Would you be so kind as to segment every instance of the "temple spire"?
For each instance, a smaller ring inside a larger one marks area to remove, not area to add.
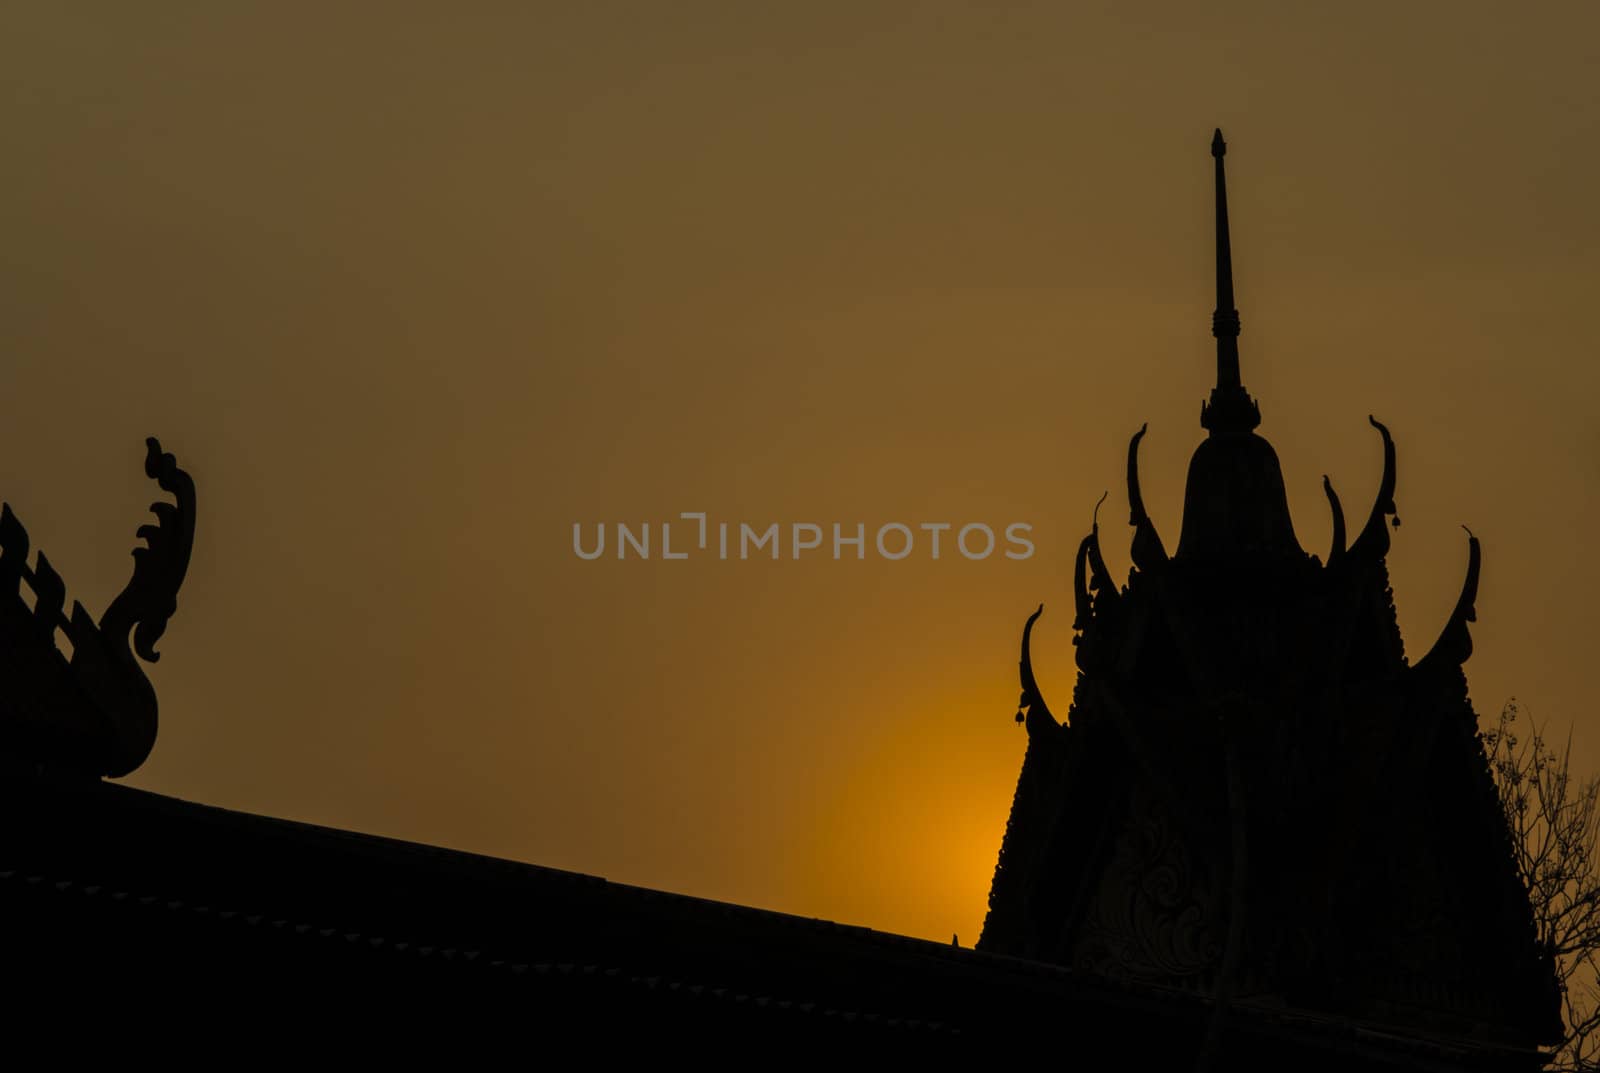
[[[1235,388],[1241,386],[1237,340],[1240,329],[1239,315],[1234,305],[1230,234],[1228,215],[1224,158],[1226,147],[1220,129],[1216,129],[1211,145],[1215,166],[1216,286],[1217,300],[1213,318],[1213,333],[1217,340],[1218,388]]]
[[[1224,159],[1226,148],[1220,129],[1215,129],[1210,151],[1215,161],[1216,270],[1217,305],[1213,315],[1213,333],[1217,342],[1217,381],[1208,404],[1202,407],[1202,426],[1216,435],[1238,434],[1250,431],[1259,424],[1259,410],[1242,387],[1237,340],[1240,332],[1240,318],[1234,303],[1230,232],[1228,216]]]

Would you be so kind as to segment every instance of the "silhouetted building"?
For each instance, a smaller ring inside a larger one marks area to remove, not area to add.
[[[1467,577],[1454,612],[1431,651],[1413,665],[1404,655],[1385,565],[1396,477],[1394,443],[1383,424],[1384,468],[1376,503],[1348,548],[1340,501],[1324,477],[1335,534],[1325,563],[1302,549],[1294,535],[1277,454],[1256,432],[1261,412],[1241,383],[1221,131],[1215,135],[1217,384],[1200,412],[1206,435],[1190,461],[1178,547],[1170,556],[1141,502],[1135,434],[1127,456],[1133,569],[1120,589],[1106,571],[1096,523],[1077,551],[1075,632],[1078,677],[1067,719],[1058,723],[1041,696],[1030,665],[1029,638],[1038,611],[1022,630],[1020,720],[1027,725],[1028,747],[997,867],[979,949],[1068,966],[1101,977],[1163,986],[1209,998],[1220,1021],[1248,1009],[1315,1011],[1397,1034],[1490,1042],[1527,1052],[1560,1038],[1559,997],[1550,956],[1539,947],[1461,667],[1469,654],[1481,549],[1469,532]]]
[[[157,503],[129,584],[97,622],[77,603],[64,615],[65,586],[8,508],[0,516],[0,926],[8,1043],[43,1035],[58,1052],[98,1033],[157,1055],[162,1044],[223,1028],[234,1032],[228,1059],[264,1046],[322,1044],[329,1032],[372,1049],[511,1041],[519,1058],[631,1051],[768,1064],[807,1048],[837,1058],[1004,1060],[1036,1051],[1079,1068],[1367,1070],[1531,1070],[1557,1027],[1551,966],[1534,945],[1461,674],[1479,560],[1474,539],[1466,591],[1438,646],[1414,667],[1404,663],[1384,572],[1395,458],[1385,430],[1386,474],[1374,513],[1348,550],[1331,489],[1337,536],[1327,565],[1301,551],[1290,526],[1279,466],[1239,380],[1219,136],[1217,140],[1219,383],[1201,417],[1210,434],[1192,463],[1182,538],[1170,559],[1142,507],[1130,449],[1135,572],[1123,590],[1110,583],[1093,534],[1078,551],[1079,685],[1067,725],[1052,719],[1033,681],[1024,630],[1022,668],[1029,745],[979,951],[616,884],[598,878],[192,804],[104,781],[136,769],[156,739],[156,697],[141,669],[174,610],[194,537],[195,484],[152,439],[145,469],[176,501]]]

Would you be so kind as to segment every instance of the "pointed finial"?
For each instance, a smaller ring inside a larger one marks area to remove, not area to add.
[[[1236,339],[1241,331],[1239,317],[1234,305],[1230,229],[1229,225],[1224,161],[1226,146],[1219,127],[1215,132],[1211,147],[1215,163],[1216,290],[1217,300],[1213,318],[1213,333],[1218,341],[1218,389],[1238,387],[1241,383]]]
[[[1240,318],[1234,303],[1233,281],[1224,160],[1227,146],[1218,127],[1210,144],[1215,163],[1216,282],[1217,302],[1213,317],[1213,333],[1217,341],[1217,380],[1208,405],[1202,409],[1202,426],[1217,434],[1236,434],[1248,432],[1259,424],[1259,411],[1242,387],[1237,340],[1240,333]]]

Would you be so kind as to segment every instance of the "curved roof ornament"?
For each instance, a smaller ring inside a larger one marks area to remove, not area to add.
[[[1092,526],[1088,554],[1090,570],[1090,588],[1098,598],[1112,598],[1118,595],[1117,587],[1104,560],[1099,542],[1098,511],[1110,492],[1105,491],[1096,503],[1092,518]]]
[[[1469,562],[1461,593],[1450,617],[1434,645],[1416,666],[1416,670],[1448,665],[1460,667],[1472,654],[1472,642],[1467,623],[1476,622],[1475,605],[1481,567],[1481,549],[1479,541],[1469,528],[1462,525],[1469,538]]]
[[[1031,631],[1044,610],[1042,602],[1038,608],[1026,621],[1022,635],[1019,663],[1019,674],[1021,689],[1016,721],[1020,724],[1025,722],[1030,736],[1048,730],[1058,729],[1060,724],[1055,720],[1041,694],[1031,663]]]
[[[1092,535],[1086,535],[1080,542],[1075,558],[1074,571],[1074,587],[1075,619],[1073,625],[1074,631],[1084,631],[1088,626],[1092,617],[1092,599],[1087,578],[1087,564],[1090,548],[1094,539]]]
[[[1393,497],[1396,483],[1396,454],[1393,440],[1387,427],[1369,414],[1369,422],[1382,436],[1384,447],[1384,466],[1379,490],[1370,515],[1351,549],[1351,554],[1374,559],[1384,557],[1390,546],[1390,539],[1385,518],[1393,515],[1393,526],[1398,528],[1400,523]]]
[[[132,579],[108,606],[98,622],[99,630],[109,638],[126,644],[130,629],[133,634],[131,648],[145,661],[155,663],[160,657],[154,648],[176,608],[176,596],[184,580],[193,544],[195,523],[193,479],[178,466],[174,455],[163,451],[157,438],[149,437],[146,442],[145,474],[164,490],[174,495],[176,502],[156,501],[149,507],[158,524],[140,526],[135,535],[145,541],[145,546],[132,549],[135,565]]]
[[[1128,452],[1127,477],[1130,517],[1129,524],[1136,528],[1131,551],[1134,564],[1139,570],[1149,570],[1160,566],[1168,561],[1168,556],[1153,523],[1145,509],[1139,484],[1137,454],[1139,443],[1147,432],[1147,422],[1131,439]]]
[[[1099,543],[1098,510],[1108,496],[1108,491],[1102,494],[1094,509],[1091,533],[1083,538],[1076,554],[1074,569],[1075,620],[1072,628],[1077,631],[1087,630],[1094,617],[1095,603],[1114,600],[1119,593],[1103,557]]]
[[[1332,518],[1332,538],[1327,563],[1330,566],[1344,557],[1346,550],[1346,524],[1341,504],[1328,476],[1323,474],[1323,487],[1330,506]]]
[[[132,578],[97,621],[75,600],[70,615],[64,614],[65,584],[41,552],[33,569],[28,568],[28,533],[7,506],[0,510],[0,626],[17,648],[8,671],[8,703],[0,708],[0,750],[15,752],[42,766],[114,778],[133,772],[152,751],[158,731],[158,698],[140,663],[159,659],[155,648],[177,606],[177,595],[187,573],[195,532],[195,483],[155,438],[147,440],[144,473],[174,498],[150,504],[157,523],[138,527]],[[70,659],[55,646],[58,632],[71,644]],[[34,593],[31,608],[19,585]]]

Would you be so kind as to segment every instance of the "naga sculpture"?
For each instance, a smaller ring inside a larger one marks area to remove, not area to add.
[[[0,509],[0,750],[0,767],[118,778],[135,770],[149,755],[157,735],[157,698],[140,662],[160,659],[155,647],[176,609],[176,598],[187,570],[194,539],[195,489],[192,479],[154,437],[146,441],[145,473],[174,498],[150,505],[157,522],[138,528],[133,576],[97,621],[75,600],[69,616],[62,612],[66,588],[42,551],[28,567],[29,536],[8,505]],[[56,645],[58,631],[70,647],[70,658]],[[20,591],[24,583],[34,596],[30,607]]]

